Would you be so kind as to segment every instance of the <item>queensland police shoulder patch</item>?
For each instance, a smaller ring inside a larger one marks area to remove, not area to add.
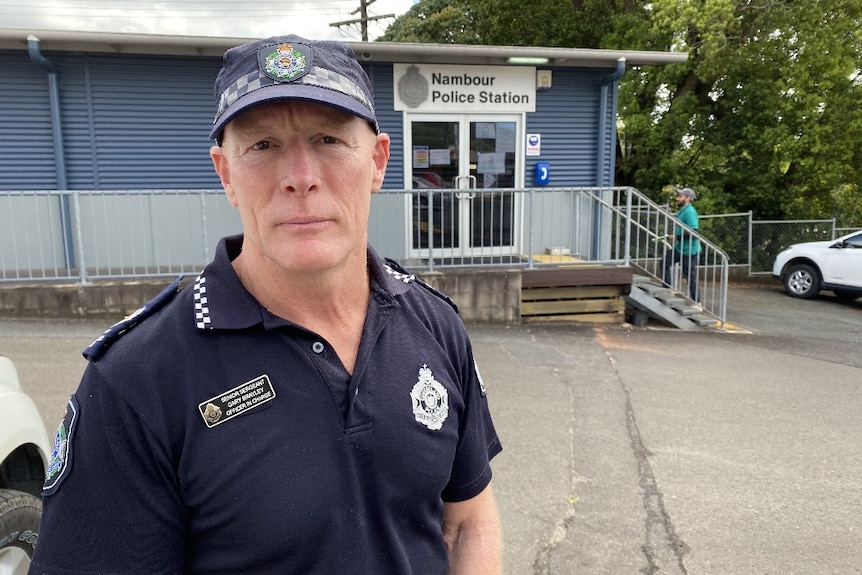
[[[444,386],[434,379],[432,371],[424,364],[419,371],[419,379],[410,392],[413,406],[413,411],[416,421],[426,426],[432,430],[440,430],[449,413],[448,392]]]
[[[69,401],[61,423],[58,427],[51,453],[50,460],[46,469],[43,495],[50,495],[57,491],[64,478],[70,473],[72,453],[72,440],[79,413],[79,407],[76,397],[72,396]]]

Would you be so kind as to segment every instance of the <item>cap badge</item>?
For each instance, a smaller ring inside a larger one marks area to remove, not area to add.
[[[419,371],[419,379],[410,392],[413,406],[413,411],[416,421],[433,430],[440,430],[449,413],[448,392],[444,386],[434,379],[432,371],[424,364]]]
[[[310,49],[304,46],[295,46],[291,44],[280,44],[275,47],[275,51],[266,53],[261,49],[260,56],[261,69],[271,78],[278,81],[292,81],[306,74],[310,69],[310,62],[311,58]]]
[[[203,413],[204,421],[209,425],[214,425],[220,420],[222,416],[222,412],[221,408],[217,406],[212,403],[207,403]]]

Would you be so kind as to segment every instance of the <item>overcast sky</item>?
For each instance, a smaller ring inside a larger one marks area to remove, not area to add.
[[[146,1],[121,0],[0,0],[0,28],[31,30],[65,30],[203,36],[260,37],[289,33],[295,33],[315,39],[361,40],[359,24],[339,28],[331,27],[331,23],[358,18],[359,0],[168,0]],[[373,0],[368,7],[368,15],[404,14],[416,0]],[[369,23],[369,39],[373,40],[393,21],[389,19]]]

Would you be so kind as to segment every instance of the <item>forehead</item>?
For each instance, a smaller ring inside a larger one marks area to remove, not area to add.
[[[230,121],[228,125],[240,129],[251,129],[270,126],[274,123],[283,121],[287,119],[330,126],[341,126],[348,125],[354,122],[364,122],[359,117],[335,107],[319,103],[300,100],[283,100],[281,101],[264,103],[245,111]]]

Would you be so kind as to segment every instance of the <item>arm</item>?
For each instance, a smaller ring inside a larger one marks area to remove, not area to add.
[[[447,575],[502,575],[502,547],[500,521],[490,483],[481,493],[466,501],[445,503],[443,522],[443,533],[449,553],[450,565]]]

